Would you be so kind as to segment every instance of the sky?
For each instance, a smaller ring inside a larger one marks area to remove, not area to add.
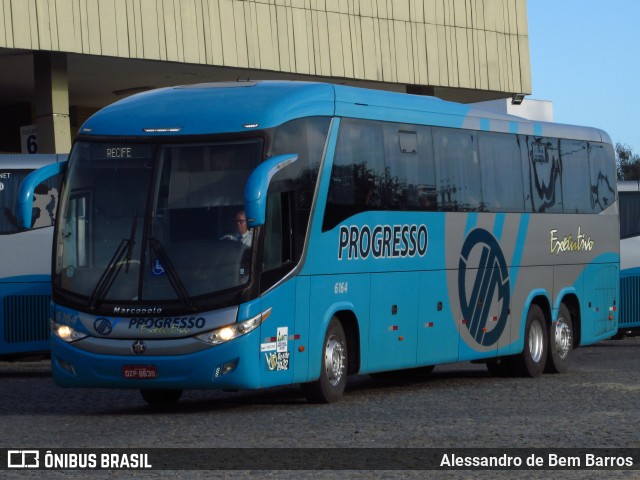
[[[527,98],[553,101],[554,122],[591,126],[603,129],[609,134],[614,145],[620,143],[628,145],[636,154],[640,154],[640,0],[527,0],[527,6],[532,83],[532,94]]]

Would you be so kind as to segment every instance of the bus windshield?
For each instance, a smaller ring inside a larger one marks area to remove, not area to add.
[[[179,301],[190,307],[190,298],[240,287],[249,281],[254,231],[248,229],[243,209],[243,189],[249,175],[261,160],[263,139],[251,139],[212,143],[177,144],[77,142],[70,159],[67,180],[69,187],[61,201],[61,220],[58,231],[54,279],[54,286],[87,298],[87,306],[94,308],[104,302]]]

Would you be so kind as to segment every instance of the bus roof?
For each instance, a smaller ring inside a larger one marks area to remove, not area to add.
[[[81,135],[116,136],[159,136],[212,134],[228,132],[242,132],[257,128],[270,128],[296,118],[311,116],[340,116],[397,122],[553,137],[611,143],[609,136],[599,129],[544,122],[536,122],[468,105],[445,101],[437,98],[323,83],[284,81],[246,81],[197,84],[163,88],[131,96],[104,108],[87,120],[80,130]]]

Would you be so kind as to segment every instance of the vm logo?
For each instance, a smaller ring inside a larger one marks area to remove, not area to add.
[[[7,465],[8,468],[39,468],[39,450],[8,450]]]
[[[503,253],[498,242],[493,235],[484,229],[478,228],[470,232],[463,245],[459,262],[458,279],[458,285],[459,297],[462,313],[471,336],[479,345],[488,346],[495,344],[504,330],[507,322],[510,299],[510,289],[508,271]],[[492,303],[497,294],[497,300],[502,303],[499,315],[489,318],[492,308]],[[472,285],[470,293],[466,290],[468,283]]]

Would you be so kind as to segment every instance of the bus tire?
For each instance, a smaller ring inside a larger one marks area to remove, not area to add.
[[[571,314],[567,306],[563,303],[560,307],[557,321],[549,327],[549,345],[548,354],[545,372],[554,373],[563,373],[568,370],[573,346],[573,330]]]
[[[523,352],[514,359],[515,372],[518,376],[529,377],[539,377],[543,372],[545,367],[547,356],[547,345],[548,347],[546,321],[545,316],[541,308],[537,304],[532,304],[529,309],[526,320],[524,336],[524,345]]]
[[[330,322],[326,332],[322,348],[321,367],[320,378],[316,381],[304,384],[305,396],[310,403],[332,403],[338,401],[341,397],[346,386],[348,358],[346,335],[340,321],[337,317],[333,317]]]
[[[167,406],[176,404],[179,400],[184,390],[176,389],[165,390],[163,389],[141,389],[140,393],[142,397],[149,405],[158,406]]]

